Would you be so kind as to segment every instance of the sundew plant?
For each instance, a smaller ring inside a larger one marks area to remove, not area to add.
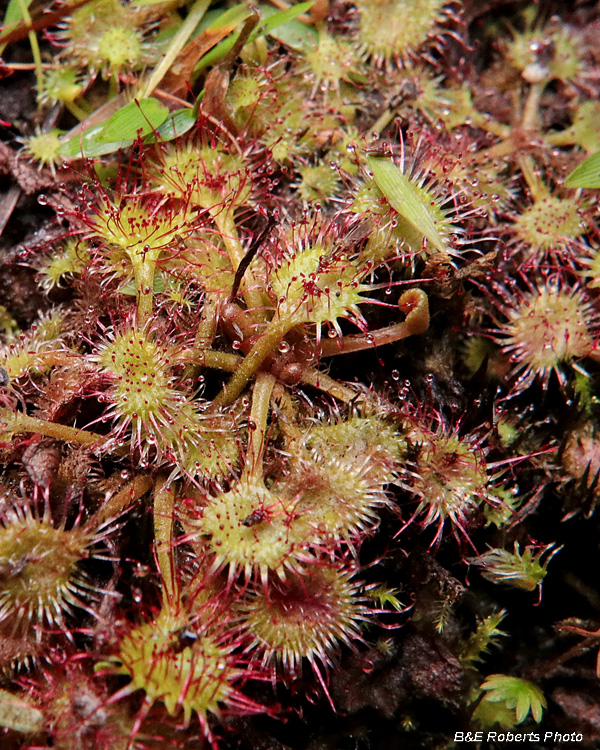
[[[598,200],[600,13],[596,3],[461,2],[457,0],[268,2],[95,0],[41,2],[9,0],[0,34],[6,107],[0,112],[0,746],[10,749],[127,750],[174,748],[305,750],[384,749],[389,735],[408,747],[440,748],[458,732],[534,728],[544,719],[557,732],[579,732],[591,748],[598,739],[600,608],[597,586],[598,546],[600,267]]]

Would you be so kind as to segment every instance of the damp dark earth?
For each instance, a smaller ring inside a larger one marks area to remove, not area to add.
[[[382,750],[507,746],[595,748],[600,742],[600,511],[600,8],[597,2],[478,0],[336,0],[248,2],[197,0],[12,0],[0,3],[0,739],[3,750]]]

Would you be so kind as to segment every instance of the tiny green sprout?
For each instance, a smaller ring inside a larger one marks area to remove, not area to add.
[[[520,495],[518,486],[500,486],[491,490],[489,501],[484,508],[484,513],[486,520],[486,526],[494,525],[497,528],[502,528],[515,519],[516,512],[523,502],[523,497]]]
[[[32,160],[38,163],[38,170],[47,166],[51,171],[55,175],[55,169],[62,161],[59,151],[62,144],[60,136],[64,132],[57,129],[54,129],[45,133],[39,131],[35,134],[27,138],[23,138],[23,152]]]
[[[65,280],[82,273],[90,261],[90,255],[88,245],[83,241],[71,238],[67,240],[62,250],[55,251],[40,270],[40,285],[46,292],[55,287],[61,287]]]
[[[474,719],[487,726],[497,723],[505,724],[507,710],[511,712],[513,720],[509,726],[522,723],[530,714],[537,724],[542,720],[543,712],[547,705],[545,697],[541,689],[536,685],[529,681],[503,674],[492,674],[487,677],[480,687],[480,691],[484,694],[473,715]],[[498,711],[498,718],[494,718],[496,707]]]
[[[507,614],[506,610],[502,610],[484,618],[477,626],[476,630],[471,634],[463,647],[459,657],[460,662],[464,668],[474,667],[475,663],[484,661],[486,655],[489,651],[490,646],[496,645],[496,639],[507,636],[507,633],[499,629],[499,626]]]
[[[385,609],[389,606],[399,612],[405,611],[405,608],[401,601],[397,598],[398,589],[388,588],[383,585],[365,591],[365,595],[376,601],[380,609]]]
[[[53,105],[59,102],[65,104],[72,104],[81,94],[83,90],[80,76],[76,69],[63,65],[59,65],[58,67],[45,71],[40,84],[37,98],[40,105]]]
[[[534,548],[529,546],[521,553],[519,545],[516,541],[513,553],[497,548],[491,549],[478,558],[471,558],[470,562],[481,568],[481,576],[494,583],[502,583],[526,591],[533,591],[537,588],[541,589],[541,584],[547,573],[547,568],[550,561],[563,547],[556,548],[554,543],[541,547],[538,552],[534,552]]]

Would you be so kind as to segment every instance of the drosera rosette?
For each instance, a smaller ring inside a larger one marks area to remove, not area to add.
[[[307,529],[311,543],[323,548],[343,542],[351,546],[373,532],[379,522],[379,511],[392,503],[387,487],[397,478],[400,463],[402,439],[393,426],[379,416],[349,416],[349,418],[316,423],[289,448],[292,456],[286,475],[277,482],[285,492],[298,498],[296,509]]]
[[[375,0],[357,0],[356,4],[359,14],[359,28],[357,42],[364,55],[369,57],[379,65],[402,62],[415,57],[420,49],[433,41],[439,45],[448,31],[449,22],[457,19],[456,12],[457,4],[443,0]]]
[[[300,70],[298,65],[288,66],[281,59],[266,68],[255,68],[242,66],[231,83],[225,102],[231,107],[234,123],[248,139],[253,139],[268,152],[275,162],[286,166],[297,159],[319,150],[338,129],[346,118],[325,103],[312,98],[313,89],[316,85],[314,77]]]
[[[535,268],[556,265],[568,266],[574,268],[586,263],[586,257],[590,254],[589,235],[595,228],[595,222],[592,217],[592,205],[587,197],[580,195],[564,195],[558,190],[551,191],[536,172],[532,163],[527,160],[522,160],[522,166],[531,194],[533,202],[518,213],[512,212],[513,223],[507,227],[508,239],[506,252],[510,255],[516,253],[529,265]]]
[[[480,508],[485,504],[497,505],[499,501],[493,495],[490,488],[494,478],[490,473],[487,458],[486,436],[477,432],[461,435],[460,424],[454,425],[448,424],[442,416],[434,414],[429,417],[416,413],[406,421],[403,435],[405,443],[404,454],[405,464],[396,484],[411,494],[418,503],[416,509],[404,524],[398,535],[416,519],[423,528],[435,526],[435,533],[432,546],[440,542],[447,522],[455,533],[469,541],[469,531],[476,519]]]
[[[86,523],[77,518],[73,524],[55,523],[52,519],[47,505],[41,514],[29,500],[5,503],[0,513],[0,562],[2,569],[2,581],[0,587],[0,622],[5,623],[12,635],[35,631],[36,641],[41,639],[45,628],[56,629],[69,634],[68,620],[79,609],[97,617],[93,604],[102,592],[85,570],[85,561],[89,559],[107,559],[101,545],[114,529],[114,524],[97,524],[93,518]]]
[[[308,662],[331,704],[331,698],[327,689],[325,671],[333,665],[342,644],[351,647],[362,640],[362,628],[372,617],[374,612],[363,592],[363,584],[355,580],[356,570],[340,561],[335,564],[317,561],[305,569],[301,575],[293,574],[284,581],[272,576],[266,585],[256,585],[250,588],[236,606],[239,619],[246,635],[247,651],[260,659],[263,667],[270,667],[274,678],[297,678],[302,672],[303,663]]]
[[[242,391],[252,376],[269,356],[280,350],[289,351],[292,344],[284,339],[293,332],[315,344],[307,346],[314,354],[304,356],[305,361],[316,361],[324,330],[334,337],[343,335],[339,320],[346,319],[354,323],[361,330],[366,331],[367,323],[360,306],[371,301],[365,294],[371,290],[369,279],[375,267],[371,259],[364,259],[356,250],[352,242],[351,221],[322,218],[318,211],[305,215],[301,221],[282,226],[278,235],[272,242],[265,260],[268,281],[262,297],[266,315],[270,315],[270,320],[250,336],[238,341],[238,346],[245,354],[244,359],[217,399],[217,404],[222,405],[232,402]]]
[[[133,280],[136,294],[139,324],[143,326],[152,316],[155,279],[157,268],[163,262],[178,256],[183,240],[193,232],[197,224],[197,219],[189,201],[189,195],[182,199],[169,201],[160,193],[130,191],[125,184],[119,184],[114,191],[110,191],[96,181],[92,186],[83,186],[88,198],[87,210],[78,210],[75,217],[89,229],[84,238],[90,243],[93,260],[92,269],[109,279],[115,278],[126,284]]]
[[[117,675],[129,678],[129,682],[108,699],[108,704],[116,703],[141,690],[144,695],[142,706],[136,715],[130,734],[130,742],[137,736],[147,715],[155,704],[161,703],[169,716],[182,720],[186,728],[196,716],[204,735],[214,750],[218,747],[212,729],[215,720],[227,714],[248,714],[265,712],[265,708],[244,695],[238,688],[244,681],[260,677],[260,671],[239,657],[241,638],[239,628],[233,627],[229,621],[215,620],[211,606],[207,606],[204,616],[190,614],[182,603],[165,601],[160,611],[136,625],[122,623],[120,637],[114,645],[114,653],[96,665],[96,671],[105,675]]]
[[[92,76],[100,73],[103,77],[116,83],[120,77],[143,68],[156,60],[156,49],[148,40],[148,36],[156,27],[157,9],[141,5],[129,5],[118,0],[93,0],[77,9],[61,24],[59,30],[54,36],[53,41],[65,50],[60,54],[72,65],[85,70]]]
[[[517,70],[525,81],[531,84],[541,84],[545,85],[553,80],[564,82],[572,82],[582,73],[584,50],[582,41],[577,35],[574,29],[556,19],[552,19],[546,27],[528,28],[521,32],[511,27],[512,38],[501,45],[501,50],[509,65]]]
[[[19,381],[24,385],[48,370],[62,354],[68,351],[63,336],[65,330],[66,310],[61,307],[56,307],[45,313],[41,314],[28,330],[13,334],[7,338],[6,343],[0,344],[0,363],[12,381]]]
[[[598,314],[593,302],[579,284],[572,284],[559,275],[532,277],[521,274],[505,286],[495,285],[495,304],[505,320],[497,322],[497,327],[488,332],[502,348],[503,353],[509,357],[513,366],[511,374],[512,384],[510,393],[515,396],[530,387],[535,381],[539,381],[543,388],[547,390],[553,373],[563,389],[567,382],[567,368],[581,370],[580,360],[587,357],[597,359]]]
[[[541,598],[541,584],[546,576],[549,563],[552,559],[562,548],[553,543],[536,547],[529,545],[522,552],[519,543],[515,541],[513,553],[503,549],[493,548],[478,557],[469,559],[469,562],[479,568],[482,576],[493,583],[502,584],[530,592],[538,589]]]
[[[205,404],[180,383],[182,347],[161,338],[159,331],[151,326],[141,328],[130,324],[116,331],[97,349],[94,360],[102,369],[109,383],[108,389],[99,396],[110,405],[101,420],[114,422],[110,440],[117,446],[129,441],[132,453],[146,466],[150,460],[174,462],[180,473],[213,477],[230,473],[232,466],[237,465],[238,447],[235,438],[228,429],[230,423],[220,419],[218,414],[204,415]]]

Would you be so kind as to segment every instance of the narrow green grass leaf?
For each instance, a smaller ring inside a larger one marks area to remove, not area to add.
[[[210,23],[200,25],[199,29],[203,31],[209,29],[213,31],[217,31],[224,28],[231,27],[233,32],[213,48],[200,58],[193,71],[195,77],[205,69],[219,62],[233,47],[242,29],[233,31],[233,29],[241,24],[248,18],[252,11],[247,5],[238,5],[233,8],[219,13],[215,18],[213,14],[207,14],[208,18],[204,17],[203,21],[210,20]]]
[[[98,125],[74,136],[63,144],[59,150],[59,154],[66,158],[92,158],[115,152],[121,148],[125,148],[131,145],[133,141],[127,140],[110,143],[105,143],[98,140],[98,136],[103,129],[103,125]]]
[[[372,172],[377,186],[390,205],[403,217],[439,251],[444,253],[445,247],[444,242],[437,228],[434,220],[424,204],[416,187],[396,165],[389,159],[370,157],[366,159],[369,168]]]
[[[81,157],[92,158],[112,153],[120,149],[130,147],[137,137],[143,137],[155,132],[167,119],[169,115],[168,108],[155,99],[151,98],[131,102],[120,109],[104,122],[87,129],[82,133],[78,133],[63,144],[59,150],[60,155],[67,158],[76,158]]]
[[[11,31],[19,23],[24,20],[23,8],[28,9],[31,4],[32,0],[10,0],[8,4],[0,30],[3,36]],[[7,44],[0,44],[0,54],[2,54]]]
[[[314,28],[297,20],[297,16],[309,10],[314,2],[304,2],[283,11],[279,11],[269,6],[260,5],[261,16],[265,19],[250,39],[252,40],[257,37],[268,33],[286,45],[305,53],[316,47],[318,42],[318,35]]]
[[[198,115],[197,107],[192,108],[182,108],[170,114],[167,118],[156,130],[156,136],[151,139],[152,141],[157,140],[163,142],[169,141],[182,135],[190,130],[196,123]]]
[[[310,0],[307,2],[303,2],[293,6],[285,10],[276,10],[270,6],[266,9],[263,5],[260,8],[263,21],[253,33],[250,38],[250,42],[259,36],[269,33],[276,28],[295,19],[298,16],[310,10],[314,4],[314,0]]]
[[[597,152],[586,159],[573,170],[568,176],[565,181],[565,186],[575,188],[600,188],[600,152]]]
[[[15,24],[23,20],[23,14],[19,0],[10,0],[7,7],[3,22],[4,27]],[[26,9],[31,5],[32,0],[23,0]]]
[[[131,102],[116,112],[107,120],[97,138],[98,142],[107,143],[126,140],[133,142],[137,136],[145,136],[164,123],[169,115],[169,109],[158,100],[152,97]]]

